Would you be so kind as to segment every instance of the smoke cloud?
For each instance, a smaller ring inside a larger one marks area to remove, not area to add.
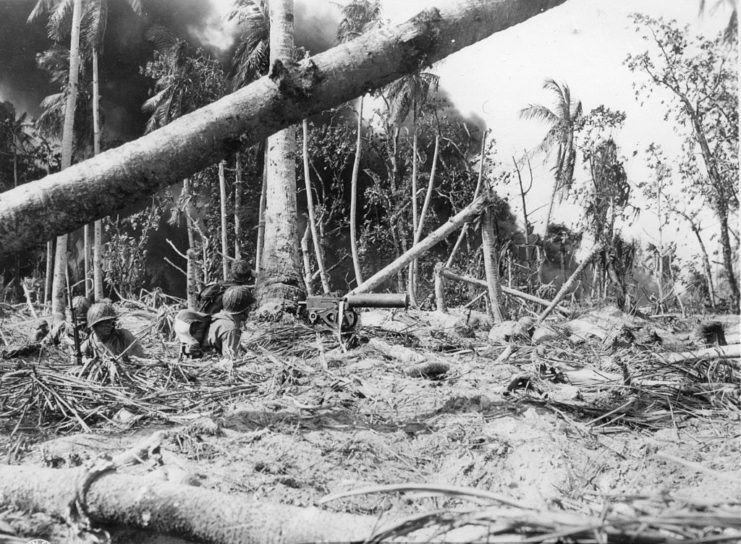
[[[147,98],[152,82],[140,74],[140,67],[152,58],[153,47],[145,38],[147,28],[154,24],[164,25],[196,46],[201,46],[212,52],[229,69],[232,52],[238,36],[236,25],[226,21],[226,15],[231,10],[232,2],[225,0],[143,0],[145,12],[142,18],[135,15],[124,0],[111,0],[108,26],[102,55],[100,59],[101,100],[106,138],[110,141],[126,141],[142,135],[146,117],[141,111],[141,105]],[[35,56],[50,47],[51,43],[46,34],[45,19],[29,24],[26,21],[37,0],[1,0],[0,5],[0,100],[11,101],[19,112],[25,111],[34,116],[39,115],[39,104],[44,97],[59,90],[49,82],[48,74],[36,67]],[[338,7],[330,3],[318,3],[307,0],[295,4],[296,45],[305,47],[314,55],[334,45],[339,13]]]

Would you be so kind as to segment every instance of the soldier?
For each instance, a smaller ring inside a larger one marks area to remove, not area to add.
[[[206,285],[197,295],[197,308],[198,312],[213,315],[222,310],[223,306],[223,296],[226,290],[231,286],[254,284],[254,274],[249,264],[246,260],[236,260],[232,263],[231,270],[231,281],[225,282],[217,282]]]
[[[128,361],[130,356],[146,357],[145,352],[132,333],[126,329],[117,327],[117,314],[111,303],[105,302],[100,302],[92,305],[87,312],[87,322],[92,331],[89,338],[84,342],[81,349],[84,357],[94,358],[106,355],[116,357],[120,356],[122,361]]]
[[[237,285],[230,287],[222,294],[223,309],[212,316],[208,314],[186,310],[179,312],[175,318],[174,327],[177,336],[181,343],[181,354],[191,357],[200,357],[203,352],[211,350],[215,351],[223,356],[233,359],[239,352],[241,333],[241,327],[250,305],[254,302],[250,287]]]

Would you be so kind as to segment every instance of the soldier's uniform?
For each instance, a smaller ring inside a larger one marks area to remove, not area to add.
[[[110,303],[96,303],[91,306],[87,316],[88,323],[92,331],[89,338],[82,344],[81,349],[83,357],[92,358],[106,356],[120,357],[122,361],[127,362],[130,356],[146,357],[144,350],[131,332],[126,329],[117,327],[115,321],[117,317],[115,310]]]
[[[223,293],[223,309],[213,315],[187,310],[183,310],[176,315],[174,323],[174,330],[181,343],[181,354],[191,357],[200,357],[204,351],[216,351],[226,357],[235,358],[239,351],[242,321],[253,300],[251,290],[245,286],[231,286]]]
[[[199,313],[205,313],[213,316],[223,310],[223,296],[228,288],[236,286],[241,286],[254,283],[254,274],[247,261],[239,260],[233,263],[231,267],[231,281],[225,282],[217,282],[206,285],[197,295],[196,308]]]

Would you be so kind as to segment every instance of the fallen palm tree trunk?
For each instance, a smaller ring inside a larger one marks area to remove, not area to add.
[[[489,198],[486,194],[477,197],[467,206],[450,219],[443,225],[391,263],[358,286],[347,294],[356,294],[369,292],[395,274],[411,262],[425,253],[465,223],[481,214],[489,202]]]
[[[489,287],[486,281],[457,273],[448,268],[442,267],[439,273],[442,277],[453,280],[472,284],[484,287]],[[548,307],[552,302],[502,285],[500,285],[502,292],[508,295],[539,304]],[[557,308],[558,311],[565,315],[569,315],[565,309]]]
[[[92,479],[84,469],[49,469],[36,467],[0,465],[0,505],[43,512],[62,519],[70,519],[70,508],[80,504],[83,510],[78,516],[86,516],[94,523],[144,529],[157,533],[185,538],[197,542],[220,544],[239,542],[272,542],[277,543],[363,541],[371,536],[378,521],[375,517],[328,512],[317,509],[267,503],[236,495],[229,495],[196,487],[162,482],[153,482],[145,477],[106,473]]]
[[[226,157],[244,146],[252,145],[309,116],[329,109],[431,64],[494,33],[524,21],[560,4],[566,0],[437,0],[437,5],[394,27],[378,29],[291,66],[275,63],[268,75],[147,135],[35,182],[24,184],[0,195],[0,257],[15,252],[126,208]]]

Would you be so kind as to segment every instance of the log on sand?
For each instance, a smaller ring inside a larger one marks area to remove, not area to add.
[[[276,62],[269,75],[215,102],[179,118],[160,129],[59,172],[0,194],[0,258],[75,229],[140,202],[161,190],[249,145],[262,141],[268,136],[309,116],[329,109],[433,63],[492,34],[522,22],[564,2],[559,0],[436,0],[430,8],[401,24],[371,32],[289,67]]]
[[[214,544],[260,542],[283,543],[316,542],[363,541],[372,535],[379,521],[376,517],[328,512],[319,509],[267,503],[237,495],[229,495],[197,487],[163,482],[154,482],[146,477],[126,475],[108,472],[90,480],[86,469],[53,469],[30,466],[0,465],[0,508],[16,507],[25,510],[41,511],[58,518],[79,521],[86,515],[93,523],[140,529],[193,541]],[[82,504],[82,518],[73,513]]]

